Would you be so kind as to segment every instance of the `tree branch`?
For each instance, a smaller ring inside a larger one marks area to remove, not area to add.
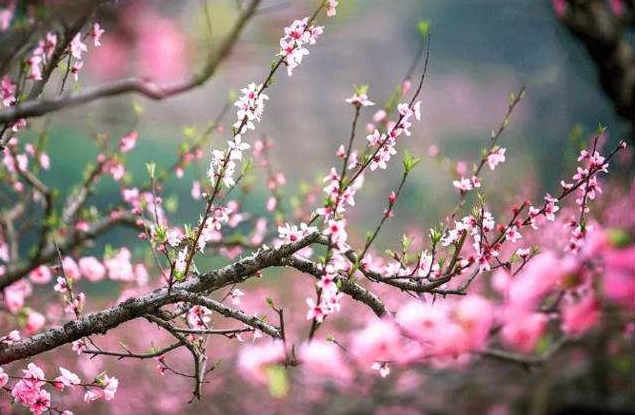
[[[196,293],[213,291],[228,285],[242,282],[265,268],[279,265],[282,259],[315,242],[319,234],[313,233],[296,242],[283,245],[277,248],[263,248],[252,255],[222,268],[203,274],[181,283],[174,284],[171,291],[166,288],[161,288],[138,298],[131,298],[111,308],[90,314],[73,321],[67,323],[62,327],[50,329],[10,345],[0,345],[0,364],[4,364],[36,355],[93,334],[104,334],[109,330],[127,321],[155,312],[159,307],[179,301],[183,298],[183,292]]]
[[[39,116],[65,108],[75,106],[103,98],[131,92],[135,92],[155,100],[161,100],[168,97],[191,90],[205,83],[216,71],[219,65],[229,55],[246,24],[253,16],[261,0],[253,0],[241,15],[219,50],[216,54],[211,53],[204,68],[198,73],[193,75],[189,79],[169,85],[158,85],[148,79],[140,78],[131,78],[118,80],[101,85],[88,88],[72,93],[66,94],[55,98],[43,100],[30,100],[0,112],[0,123],[9,123],[25,117]]]

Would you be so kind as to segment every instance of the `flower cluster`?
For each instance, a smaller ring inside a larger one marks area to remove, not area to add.
[[[287,69],[288,76],[293,75],[293,70],[301,64],[303,57],[310,54],[306,46],[315,44],[318,38],[323,32],[323,27],[312,25],[307,28],[309,17],[303,19],[293,21],[289,26],[284,29],[284,35],[280,40],[280,51],[277,56],[282,56]],[[335,10],[335,5],[328,10]]]
[[[410,128],[412,124],[410,120],[413,115],[417,121],[421,119],[421,102],[419,100],[411,106],[406,103],[400,103],[397,107],[400,116],[397,122],[387,121],[386,125],[387,133],[381,134],[377,128],[374,132],[366,137],[370,147],[374,149],[369,167],[373,171],[378,168],[383,169],[387,169],[387,164],[392,155],[396,154],[395,146],[397,137],[404,133],[408,136],[411,136]],[[383,114],[379,113],[375,116],[381,120]]]
[[[491,152],[487,157],[487,162],[490,169],[490,170],[494,170],[499,163],[505,162],[506,158],[505,155],[506,149],[504,148],[497,148],[497,149]]]
[[[0,82],[0,104],[3,106],[10,106],[16,103],[16,99],[15,94],[17,88],[15,84],[9,76],[9,75],[5,74],[2,78]]]
[[[118,385],[118,379],[101,374],[90,384],[83,384],[76,374],[63,367],[59,367],[60,375],[52,380],[47,379],[43,370],[34,363],[29,363],[23,374],[13,386],[8,388],[14,400],[30,410],[35,415],[40,415],[45,412],[56,413],[63,415],[74,415],[70,410],[62,410],[52,405],[50,392],[44,388],[48,384],[60,391],[80,385],[85,389],[84,399],[87,403],[100,398],[110,400],[114,398]],[[0,387],[6,387],[9,382],[9,377],[0,367]]]
[[[42,80],[42,71],[46,65],[50,62],[58,42],[57,34],[49,32],[39,42],[37,48],[34,49],[31,56],[26,61],[30,69],[29,78],[35,80]],[[76,33],[70,43],[66,52],[74,59],[73,65],[69,68],[69,72],[73,75],[77,82],[79,70],[83,67],[82,54],[88,50],[87,45],[82,41],[88,36],[93,38],[94,47],[101,46],[101,37],[104,31],[98,23],[94,23],[93,28],[83,36],[80,32]]]
[[[453,180],[453,186],[458,189],[462,192],[466,192],[472,190],[473,188],[477,188],[481,187],[481,183],[477,176],[473,176],[469,178],[462,177],[460,180]]]
[[[571,184],[561,180],[561,185],[564,192],[571,190],[575,188],[578,194],[575,201],[579,205],[580,213],[579,221],[573,216],[566,226],[571,227],[571,232],[569,242],[566,249],[573,252],[578,252],[583,244],[587,230],[587,227],[584,221],[584,214],[589,211],[588,202],[596,199],[597,195],[602,193],[602,189],[598,181],[597,174],[601,172],[607,173],[609,164],[597,149],[590,152],[586,150],[582,150],[577,160],[583,165],[577,167],[577,172],[573,175]]]
[[[23,192],[25,188],[24,182],[20,180],[21,176],[33,168],[41,168],[47,171],[50,167],[50,160],[49,155],[40,148],[36,148],[32,143],[25,143],[22,150],[20,150],[20,140],[16,137],[11,137],[2,152],[2,166],[5,167],[8,174],[8,180],[12,185],[13,190],[19,193]],[[42,203],[44,199],[44,195],[37,189],[33,189],[32,200],[38,203]],[[26,125],[26,121],[14,123],[11,131],[16,132]]]

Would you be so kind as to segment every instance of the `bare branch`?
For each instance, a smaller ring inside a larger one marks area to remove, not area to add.
[[[254,316],[246,314],[240,310],[228,306],[224,304],[209,298],[203,295],[190,293],[185,291],[176,291],[176,296],[179,300],[207,307],[229,318],[232,318],[242,322],[247,325],[259,330],[275,338],[281,338],[281,334],[280,329],[268,324]]]

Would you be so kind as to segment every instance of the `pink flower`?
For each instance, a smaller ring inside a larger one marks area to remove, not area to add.
[[[106,273],[106,269],[93,255],[88,257],[84,257],[79,260],[79,267],[82,274],[88,280],[92,282],[99,281],[103,279]]]
[[[199,329],[203,329],[207,328],[207,324],[212,319],[209,317],[212,313],[212,311],[205,307],[200,305],[196,305],[189,309],[187,316],[187,321],[189,326],[193,328]]]
[[[490,330],[494,322],[494,308],[490,301],[478,295],[467,295],[458,301],[457,307],[454,311],[453,316],[454,321],[466,331],[467,335],[467,347],[471,350],[479,350],[485,347],[487,342]]]
[[[612,12],[618,16],[622,16],[624,9],[624,5],[623,0],[610,0],[610,4]]]
[[[31,335],[40,330],[44,326],[46,319],[42,314],[35,311],[31,310],[28,315],[25,327],[26,332]]]
[[[19,280],[4,289],[4,305],[10,313],[15,313],[23,307],[25,298],[31,295],[32,291],[31,285],[28,281],[24,280]]]
[[[149,275],[147,269],[144,264],[140,263],[134,266],[134,273],[136,280],[136,281],[139,286],[143,286],[147,284],[149,280]]]
[[[384,362],[375,362],[369,367],[373,370],[377,371],[382,378],[386,378],[391,372],[390,366],[388,363]]]
[[[47,284],[51,280],[52,276],[49,266],[41,265],[29,273],[29,277],[32,282],[36,284]]]
[[[401,349],[400,335],[399,331],[394,324],[384,320],[376,320],[368,324],[366,328],[361,331],[356,333],[353,339],[351,347],[351,351],[353,355],[363,366],[368,367],[375,362],[393,361],[400,353]]]
[[[370,106],[375,105],[374,102],[373,102],[369,100],[367,95],[363,93],[357,94],[359,93],[355,93],[352,97],[348,98],[345,100],[346,102],[356,106]]]
[[[326,14],[328,17],[332,17],[336,15],[336,8],[338,4],[338,1],[334,0],[328,0],[326,7]]]
[[[124,247],[119,250],[115,255],[110,258],[105,260],[104,263],[108,271],[110,280],[131,281],[134,279],[134,272],[130,262],[131,254],[129,250]]]
[[[9,378],[8,376],[0,366],[0,388],[6,386],[9,380]]]
[[[284,35],[280,40],[280,51],[277,56],[282,56],[287,67],[288,76],[291,76],[294,69],[300,65],[303,57],[309,54],[308,49],[304,46],[315,44],[319,35],[323,34],[323,27],[317,26],[312,26],[307,29],[308,17],[301,20],[296,20],[289,26],[284,29]]]
[[[513,243],[515,243],[520,239],[522,239],[522,234],[517,230],[519,229],[515,226],[510,226],[506,231],[505,233],[506,239]]]
[[[285,242],[296,242],[308,235],[317,231],[317,227],[309,226],[305,223],[301,223],[300,228],[296,225],[291,225],[285,222],[284,226],[278,227],[279,237]]]
[[[16,89],[16,85],[14,84],[9,76],[5,74],[0,82],[0,99],[3,106],[9,106],[15,103],[16,101],[15,93]]]
[[[585,333],[595,326],[599,322],[600,312],[599,303],[593,294],[591,293],[576,301],[567,298],[562,307],[562,328],[563,332],[570,336],[577,337]]]
[[[533,351],[539,339],[545,331],[548,317],[543,314],[517,308],[505,308],[505,324],[501,332],[501,337],[504,343],[524,353],[529,353]]]
[[[50,394],[45,389],[41,389],[22,380],[15,385],[12,391],[12,395],[16,401],[29,408],[32,413],[36,415],[40,415],[50,407]]]
[[[94,23],[93,29],[90,33],[90,34],[93,38],[95,48],[101,46],[101,38],[103,34],[106,30],[102,29],[98,23]]]
[[[35,80],[42,80],[42,71],[41,73],[42,67],[41,69],[42,58],[39,56],[33,56],[26,60],[30,68],[30,71],[29,78]]]
[[[306,302],[308,306],[308,310],[306,315],[306,319],[309,320],[315,319],[319,323],[323,322],[325,317],[329,313],[322,301],[318,305],[313,298],[306,298]]]
[[[299,353],[299,357],[304,368],[313,374],[330,378],[344,380],[349,380],[352,374],[344,360],[340,348],[332,342],[321,340],[312,340],[311,342],[305,343],[300,347]]]
[[[530,261],[520,274],[515,277],[510,284],[507,301],[511,305],[529,310],[538,306],[539,301],[547,294],[561,284],[564,276],[576,273],[576,264],[565,260],[561,260],[551,251],[545,251]]]
[[[135,131],[131,131],[131,132],[121,138],[119,143],[120,151],[123,153],[129,152],[131,150],[135,147],[136,141],[138,137],[138,133]]]
[[[31,384],[40,386],[44,384],[45,376],[44,371],[38,366],[34,363],[29,363],[26,370],[23,370],[23,378]]]
[[[239,353],[237,364],[239,373],[249,381],[256,383],[266,383],[268,379],[267,369],[273,365],[284,362],[285,358],[285,353],[282,343],[274,341],[274,342],[265,343],[260,345],[248,345],[242,348]]]
[[[277,200],[274,196],[270,196],[266,204],[266,210],[269,212],[273,212],[275,209],[277,205]]]
[[[498,164],[504,162],[506,159],[505,155],[506,149],[504,148],[500,148],[488,155],[487,160],[487,162],[489,166],[490,170],[494,170]]]
[[[241,298],[246,294],[241,290],[237,288],[235,288],[230,292],[230,296],[232,300],[232,304],[235,305],[240,305]]]
[[[68,285],[65,278],[63,277],[57,277],[55,286],[54,287],[54,291],[62,293],[66,293],[68,290]]]
[[[122,179],[125,174],[125,168],[121,163],[115,162],[114,161],[108,164],[108,170],[109,172],[112,176],[115,181],[118,181]]]
[[[113,399],[118,387],[118,379],[113,377],[109,377],[106,375],[104,375],[103,380],[99,383],[105,386],[103,390],[104,399],[108,401]]]
[[[76,262],[72,258],[67,256],[62,260],[62,266],[65,276],[70,279],[74,280],[78,280],[81,276],[81,272]]]
[[[411,301],[399,309],[395,319],[401,328],[412,338],[417,340],[428,350],[425,354],[430,354],[440,358],[455,358],[464,352],[482,347],[486,340],[488,330],[492,323],[491,306],[487,300],[476,296],[465,300],[453,314],[447,304],[431,304],[416,300]]]
[[[39,158],[40,164],[41,165],[43,169],[48,170],[50,167],[50,159],[47,153],[41,153]]]
[[[139,72],[155,81],[171,81],[182,77],[188,72],[188,60],[187,39],[174,20],[161,17],[153,13],[142,13],[142,19],[136,26],[138,33],[137,45],[139,52]]]
[[[546,201],[544,213],[545,217],[550,221],[554,221],[555,219],[555,213],[559,211],[559,207],[555,204],[559,201],[558,200],[557,198],[553,198],[548,192],[544,198],[545,202]]]
[[[13,17],[14,12],[12,9],[8,8],[0,10],[0,32],[5,31],[10,27],[11,21]]]
[[[463,177],[459,180],[453,181],[453,186],[463,192],[469,191],[473,189],[473,188],[477,188],[482,187],[479,180],[475,175],[471,178],[467,178]]]
[[[565,0],[552,0],[552,4],[556,13],[557,17],[562,17],[565,15],[567,6],[567,1]]]
[[[194,180],[192,183],[191,195],[193,199],[197,200],[200,199],[201,195],[201,188],[200,183],[198,180]]]
[[[18,331],[17,330],[13,330],[10,332],[5,336],[0,337],[0,343],[4,343],[9,345],[14,343],[15,342],[20,341],[20,335]]]
[[[83,67],[83,61],[77,61],[72,64],[71,71],[70,71],[74,78],[75,82],[77,82],[79,78],[79,72]]]
[[[39,41],[38,46],[33,52],[34,55],[38,55],[42,57],[43,61],[48,62],[51,58],[57,44],[57,34],[49,32],[46,35],[44,39]]]
[[[80,378],[77,375],[62,367],[59,368],[61,375],[56,378],[54,385],[57,389],[61,390],[65,387],[69,387],[80,384],[81,382]]]
[[[346,223],[345,218],[340,220],[329,220],[325,229],[324,232],[325,235],[330,236],[331,241],[336,244],[345,242],[347,238],[347,234],[345,229]]]
[[[635,309],[635,245],[631,245],[623,249],[618,249],[614,248],[608,249],[604,255],[605,271],[602,280],[603,293],[605,297],[623,307],[631,312]]]
[[[72,350],[76,352],[78,354],[76,355],[81,355],[83,352],[87,347],[85,341],[82,339],[72,342]]]
[[[77,33],[71,42],[70,47],[71,53],[74,58],[78,60],[81,60],[82,51],[83,52],[87,51],[87,46],[82,42],[81,37],[81,33]]]
[[[106,400],[112,400],[116,392],[118,385],[118,379],[104,375],[102,377],[96,380],[96,384],[100,386],[98,387],[89,388],[84,395],[84,400],[87,404],[95,400],[102,398]]]

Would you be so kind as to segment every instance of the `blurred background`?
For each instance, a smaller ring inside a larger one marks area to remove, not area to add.
[[[608,127],[610,144],[632,135],[631,120],[619,116],[601,86],[597,67],[582,44],[562,24],[549,1],[380,1],[342,0],[337,19],[325,20],[325,33],[301,67],[290,79],[282,71],[277,77],[258,132],[273,140],[272,165],[287,177],[289,190],[316,179],[316,172],[324,174],[333,163],[334,149],[347,138],[353,110],[343,101],[352,94],[353,85],[368,84],[370,99],[382,104],[405,76],[422,40],[415,26],[421,18],[431,22],[431,61],[423,92],[423,120],[404,144],[415,156],[427,155],[431,146],[437,146],[442,157],[427,160],[408,184],[402,217],[433,225],[454,202],[452,183],[456,161],[471,167],[490,134],[501,122],[511,94],[526,86],[526,97],[518,108],[501,143],[508,148],[509,161],[485,185],[488,191],[500,189],[500,195],[517,193],[504,190],[553,190],[576,150],[571,138],[589,138],[600,122]],[[51,149],[53,158],[73,161],[53,166],[50,179],[64,180],[80,172],[98,151],[84,138],[94,132],[120,138],[136,123],[132,101],[144,108],[137,126],[141,150],[130,155],[130,165],[145,173],[144,163],[151,159],[168,168],[188,126],[201,130],[219,114],[231,93],[250,83],[264,80],[284,26],[294,19],[312,12],[311,1],[265,2],[259,15],[250,23],[233,52],[213,79],[199,89],[157,103],[134,95],[106,99],[58,114],[51,119],[50,133],[69,144]],[[114,8],[109,20],[102,23],[106,30],[101,47],[90,51],[79,84],[85,86],[130,75],[142,75],[158,81],[183,78],[200,66],[207,49],[218,45],[238,13],[234,1],[208,1],[209,27],[201,1],[136,1]],[[401,167],[394,163],[388,174],[377,175],[363,194],[358,212],[361,221],[374,219],[382,208],[372,203],[382,199],[397,182]],[[189,189],[175,181],[167,183],[168,192],[182,196],[177,218],[191,218],[200,206],[188,202]],[[219,146],[224,138],[215,135],[210,146]],[[373,111],[366,111],[361,121],[370,121]],[[183,184],[197,172],[188,170]],[[207,155],[198,174],[204,174]],[[231,109],[226,124],[234,117]],[[112,196],[102,192],[106,201]]]
[[[419,20],[430,20],[430,63],[422,94],[423,120],[413,126],[413,136],[400,138],[399,159],[404,148],[424,159],[406,185],[394,218],[381,234],[377,250],[394,246],[402,233],[421,235],[445,217],[457,199],[452,184],[463,161],[469,169],[505,115],[510,95],[524,86],[528,89],[500,142],[507,150],[507,162],[484,176],[484,190],[499,213],[517,200],[537,200],[546,191],[555,190],[575,165],[578,141],[591,137],[600,123],[608,127],[607,148],[625,137],[632,143],[632,117],[620,115],[599,81],[598,67],[584,46],[561,21],[550,0],[398,0],[341,0],[337,18],[320,20],[325,32],[291,78],[281,71],[270,91],[262,123],[246,137],[249,143],[265,136],[275,144],[270,153],[273,170],[284,173],[287,207],[299,202],[300,191],[336,165],[335,149],[348,138],[353,109],[344,100],[353,94],[353,85],[369,84],[369,99],[382,104],[402,81],[422,41],[416,27]],[[212,380],[205,401],[188,406],[183,395],[151,394],[158,383],[166,391],[189,388],[184,382],[160,379],[151,362],[145,366],[142,383],[151,385],[140,393],[132,389],[112,404],[99,407],[106,413],[177,413],[185,409],[194,413],[267,413],[418,414],[482,413],[491,415],[555,413],[566,405],[580,403],[592,413],[599,413],[595,403],[602,402],[604,411],[634,407],[632,358],[594,365],[577,350],[566,356],[569,371],[561,372],[558,360],[542,369],[530,370],[481,362],[467,372],[413,372],[399,378],[365,383],[368,399],[326,388],[272,401],[265,391],[248,391],[257,397],[241,403],[240,392],[252,388],[238,379]],[[228,60],[223,63],[215,76],[201,88],[157,103],[132,94],[109,98],[54,114],[34,122],[24,137],[35,137],[41,124],[49,121],[51,168],[46,174],[47,183],[67,193],[99,152],[90,137],[106,134],[114,143],[134,127],[140,134],[136,150],[128,154],[128,185],[138,185],[146,178],[145,163],[156,162],[160,169],[174,164],[180,142],[213,121],[235,92],[252,82],[262,82],[279,47],[278,42],[285,25],[312,12],[316,2],[265,0],[258,15],[250,22]],[[238,11],[235,1],[124,1],[109,9],[99,23],[106,29],[100,48],[90,49],[78,84],[83,87],[131,75],[146,76],[158,82],[183,78],[201,66],[207,49],[216,47],[231,28]],[[190,196],[191,180],[205,175],[211,147],[223,147],[227,134],[217,133],[206,146],[201,164],[187,169],[182,179],[168,179],[163,194],[172,224],[196,221],[202,205]],[[403,171],[396,159],[385,174],[374,174],[358,197],[351,239],[363,242],[364,234],[381,216],[386,196],[396,186]],[[628,152],[611,172],[612,190],[605,204],[624,196],[632,203],[632,161]],[[120,199],[119,183],[103,179],[92,203],[102,208]],[[268,191],[256,185],[242,200],[244,210],[263,213]],[[101,253],[105,244],[121,247],[137,235],[133,230],[116,230],[93,249]],[[116,292],[116,283],[108,281],[86,287],[87,295],[105,297]],[[632,210],[624,209],[619,219],[632,224]],[[235,116],[232,108],[222,123],[227,130]],[[364,111],[361,126],[370,121],[374,111]],[[140,241],[133,252],[142,257],[144,246]],[[625,39],[632,43],[632,28],[625,31]],[[212,258],[210,264],[226,263],[224,259]],[[584,413],[578,408],[566,413]]]

